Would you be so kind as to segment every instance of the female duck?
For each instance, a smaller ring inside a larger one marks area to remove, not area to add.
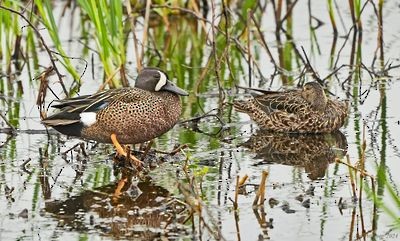
[[[246,113],[263,129],[276,132],[311,133],[326,133],[334,131],[338,129],[343,125],[348,113],[348,106],[347,102],[341,102],[328,99],[321,85],[317,82],[310,82],[305,84],[303,88],[299,90],[293,90],[280,92],[264,91],[258,90],[263,93],[251,99],[243,101],[235,101],[234,106],[237,111]]]

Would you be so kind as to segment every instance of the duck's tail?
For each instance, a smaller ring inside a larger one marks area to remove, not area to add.
[[[81,130],[82,130],[84,126],[80,119],[79,113],[70,113],[66,111],[62,111],[57,113],[42,120],[41,123],[45,125],[53,128],[63,134],[71,136],[75,136],[80,137],[81,135]]]

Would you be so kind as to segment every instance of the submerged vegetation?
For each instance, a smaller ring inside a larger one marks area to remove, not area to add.
[[[233,240],[267,239],[284,233],[285,228],[279,228],[279,215],[274,206],[279,205],[286,215],[299,210],[290,207],[288,201],[295,194],[302,207],[316,211],[300,217],[311,220],[308,215],[320,221],[319,234],[313,233],[305,239],[334,237],[327,225],[332,205],[341,213],[334,221],[341,222],[343,217],[350,216],[350,223],[339,232],[350,240],[398,237],[400,205],[397,172],[400,154],[392,128],[399,125],[398,115],[393,110],[391,89],[398,85],[400,61],[393,50],[400,46],[385,32],[387,23],[395,26],[391,10],[399,7],[393,2],[358,0],[341,1],[333,0],[315,2],[310,0],[232,1],[144,1],[72,0],[62,1],[40,0],[1,0],[0,5],[0,178],[1,196],[10,208],[16,200],[31,192],[31,220],[39,217],[49,220],[57,219],[57,226],[79,232],[77,239],[90,239],[87,230],[98,230],[101,234],[118,238],[148,235],[136,226],[145,223],[152,228],[150,239],[156,237]],[[132,79],[145,65],[163,68],[177,85],[191,92],[183,101],[184,109],[183,120],[176,129],[156,140],[153,149],[140,148],[138,154],[151,163],[139,173],[129,168],[114,167],[114,174],[107,156],[112,151],[107,146],[65,139],[44,128],[40,123],[53,99],[91,93],[107,88],[116,88],[132,85]],[[318,81],[332,98],[336,96],[349,100],[351,108],[344,132],[318,136],[274,135],[254,131],[246,118],[232,109],[233,99],[249,95],[242,87],[278,89],[284,86],[298,87],[309,81]],[[120,197],[111,196],[117,179],[126,181],[124,192]],[[391,218],[391,222],[378,225],[381,209]],[[258,227],[247,227],[240,221],[249,219],[258,223]],[[51,216],[41,215],[41,204]],[[55,237],[63,238],[65,234],[54,230]],[[5,237],[21,238],[10,231]],[[19,173],[24,177],[22,182],[15,180]],[[30,216],[21,211],[17,218]],[[37,135],[32,142],[28,135]],[[251,209],[255,216],[248,217]],[[107,218],[113,218],[111,226]],[[282,216],[289,220],[293,216]]]

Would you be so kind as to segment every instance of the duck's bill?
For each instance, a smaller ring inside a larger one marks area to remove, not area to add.
[[[188,96],[189,94],[184,90],[180,88],[171,82],[170,81],[166,81],[168,82],[160,89],[167,91],[172,92],[179,95],[184,96]]]

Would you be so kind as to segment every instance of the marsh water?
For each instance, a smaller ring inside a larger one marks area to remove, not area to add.
[[[151,40],[159,45],[165,68],[179,86],[191,93],[182,99],[183,108],[182,121],[167,133],[156,139],[146,160],[150,165],[145,172],[137,174],[115,166],[113,159],[114,150],[112,146],[66,137],[42,125],[36,102],[40,83],[32,79],[50,65],[47,54],[39,45],[37,59],[26,60],[40,63],[36,69],[25,64],[18,74],[9,75],[3,70],[0,81],[0,112],[17,131],[13,134],[5,121],[0,119],[0,240],[281,240],[400,240],[399,228],[395,224],[400,215],[400,207],[393,196],[399,196],[400,177],[396,174],[400,169],[399,133],[400,129],[400,71],[395,67],[380,75],[371,65],[378,52],[376,12],[371,4],[366,4],[362,14],[363,26],[362,39],[355,42],[353,34],[346,36],[352,25],[347,1],[337,1],[336,8],[341,14],[338,37],[334,40],[325,1],[311,1],[313,18],[309,21],[309,2],[300,0],[291,14],[292,30],[296,45],[304,48],[312,66],[322,79],[337,69],[337,73],[326,80],[329,97],[349,100],[351,108],[348,120],[340,131],[325,135],[292,135],[264,133],[244,114],[236,112],[230,104],[236,98],[249,98],[249,94],[234,86],[248,86],[276,90],[296,87],[302,69],[295,66],[300,60],[293,55],[288,57],[293,66],[284,79],[274,75],[274,68],[258,37],[253,39],[253,56],[261,73],[253,70],[250,78],[248,70],[248,60],[237,52],[231,52],[234,65],[227,67],[225,60],[221,62],[218,70],[223,81],[231,79],[222,86],[224,97],[220,94],[214,70],[203,79],[201,69],[206,66],[211,47],[195,38],[205,38],[189,19],[174,15],[168,30],[159,19],[150,29],[151,34],[162,36]],[[78,59],[71,60],[79,71],[84,72],[78,93],[82,95],[97,92],[104,81],[102,65],[89,36],[84,37],[82,28],[87,28],[78,10],[64,9],[64,2],[53,1],[53,9],[63,46],[68,55],[86,59],[89,65]],[[396,1],[386,1],[383,7],[384,39],[382,69],[399,64],[400,48],[399,35],[400,7]],[[261,29],[276,60],[279,60],[272,5],[268,5],[261,20]],[[132,37],[128,41],[126,70],[132,86],[137,75]],[[358,168],[361,159],[365,159],[365,171],[374,177],[376,198],[384,205],[377,205],[373,200],[371,179],[367,176],[360,179],[360,174],[337,160],[342,161]],[[253,203],[263,171],[267,171],[265,203],[255,207]],[[236,179],[245,175],[249,177],[238,196],[238,209],[234,210]],[[357,57],[366,68],[350,68],[352,40],[357,48]],[[124,176],[128,181],[127,188],[121,196],[115,198],[114,193],[117,183]],[[48,84],[59,97],[64,97],[56,76],[51,76]],[[156,54],[150,48],[147,59],[148,65],[157,65]],[[164,154],[182,144],[189,146],[174,155]],[[72,86],[73,80],[60,65],[67,86]],[[54,97],[49,92],[46,98],[47,106]],[[352,183],[354,178],[357,197],[353,196]],[[315,18],[324,23],[317,28],[309,28],[318,24]],[[41,30],[44,37],[50,42],[48,32]],[[313,77],[308,73],[302,80],[309,81]],[[139,26],[137,33],[140,40],[143,34]],[[195,204],[187,201],[193,196]],[[201,214],[193,209],[201,207]],[[193,188],[191,178],[197,182]]]

